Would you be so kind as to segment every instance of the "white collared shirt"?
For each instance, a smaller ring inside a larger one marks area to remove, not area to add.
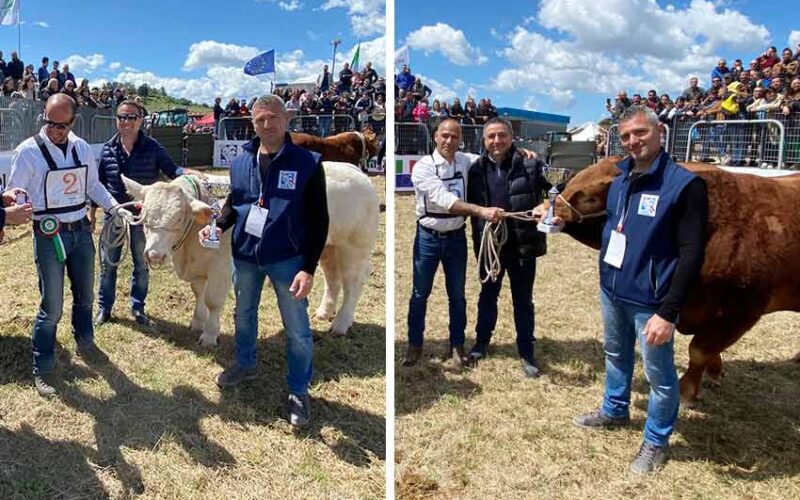
[[[8,188],[21,188],[28,192],[29,200],[32,204],[34,212],[45,210],[45,177],[49,169],[48,165],[35,141],[34,137],[30,137],[21,143],[13,152],[11,168],[8,184]],[[91,147],[82,139],[70,131],[67,138],[68,144],[66,154],[48,139],[44,127],[38,132],[58,168],[70,168],[74,166],[72,151],[74,148],[82,165],[87,165],[86,188],[86,193],[89,198],[107,211],[117,204],[113,197],[99,181],[97,164]],[[74,211],[55,215],[59,221],[67,223],[78,221],[86,215],[86,207]],[[44,215],[34,215],[33,220],[40,220]]]
[[[479,155],[457,151],[453,163],[448,163],[436,149],[433,154],[422,158],[413,166],[411,178],[415,190],[416,204],[416,214],[420,224],[427,228],[443,232],[455,230],[461,228],[465,222],[465,216],[449,216],[449,211],[456,201],[465,201],[468,171],[471,164]]]

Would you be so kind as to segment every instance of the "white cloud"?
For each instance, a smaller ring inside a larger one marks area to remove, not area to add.
[[[347,9],[353,31],[357,36],[364,37],[374,35],[380,35],[384,34],[385,28],[385,0],[328,0],[319,8],[324,11],[336,8],[343,8]]]
[[[307,36],[310,40],[315,41],[319,39],[320,37],[321,36],[312,30],[306,30],[306,32],[305,32]]]
[[[61,61],[62,68],[64,64],[68,64],[72,73],[74,74],[81,73],[90,73],[105,64],[105,56],[98,53],[86,55],[85,56],[76,54],[71,55]]]
[[[489,89],[502,92],[526,91],[527,107],[539,104],[539,97],[547,96],[554,107],[566,109],[574,105],[576,91],[609,95],[619,89],[626,89],[630,92],[641,92],[651,88],[670,93],[682,91],[690,74],[696,74],[705,82],[721,50],[748,50],[768,44],[769,33],[766,27],[755,23],[738,11],[725,7],[722,1],[692,0],[684,9],[669,5],[662,9],[654,0],[542,0],[535,21],[541,26],[559,32],[559,37],[549,37],[519,25],[507,38],[508,43],[502,54],[511,64],[492,79]],[[522,25],[534,24],[534,20],[526,19]],[[800,32],[793,32],[794,36],[800,41]]]
[[[33,25],[44,28],[48,28],[50,27],[49,23],[42,21],[36,21],[32,23]]]
[[[483,64],[489,60],[476,48],[471,45],[462,31],[454,28],[447,24],[439,22],[434,25],[425,25],[409,34],[406,41],[409,47],[422,50],[427,54],[439,52],[451,62],[457,65],[464,66],[478,64]]]
[[[459,93],[452,88],[433,79],[420,75],[416,75],[419,76],[424,84],[431,88],[432,93],[429,99],[431,105],[434,99],[451,103],[454,98],[459,97]]]
[[[360,68],[363,68],[367,62],[372,62],[372,67],[377,71],[380,76],[385,76],[384,72],[385,66],[385,37],[381,36],[372,40],[361,42],[360,63]],[[357,47],[357,45],[350,48],[344,61],[351,62]],[[338,61],[336,67],[340,67]]]
[[[533,96],[525,96],[525,99],[523,103],[523,108],[526,109],[530,110],[534,110],[538,109],[539,105],[538,106],[537,98]]]
[[[800,45],[800,31],[794,30],[792,30],[788,38],[788,46],[793,49],[791,50],[796,50],[797,46]]]
[[[112,70],[116,70],[120,68],[122,66],[121,62],[117,61],[113,61],[115,62],[110,63],[108,67]]]
[[[304,5],[297,0],[291,0],[287,2],[285,1],[279,1],[278,4],[281,9],[287,11],[293,11],[298,10]]]
[[[255,47],[223,43],[211,40],[205,40],[191,45],[186,59],[183,66],[183,70],[191,70],[203,67],[228,66],[243,66],[246,62],[260,53],[261,51]]]

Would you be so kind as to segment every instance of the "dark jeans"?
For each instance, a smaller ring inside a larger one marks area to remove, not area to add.
[[[478,302],[478,311],[476,327],[476,342],[485,344],[489,343],[496,325],[498,313],[497,302],[504,276],[508,274],[510,282],[516,332],[517,349],[520,357],[531,359],[534,354],[534,315],[533,290],[536,268],[536,259],[522,260],[501,253],[501,260],[502,268],[496,282],[488,281],[482,285]]]
[[[37,270],[41,300],[38,312],[34,322],[32,339],[34,374],[51,373],[54,368],[54,354],[57,325],[62,316],[64,293],[64,275],[65,269],[69,278],[72,295],[72,333],[79,348],[93,343],[92,311],[93,301],[94,255],[95,250],[90,226],[87,221],[84,228],[80,230],[60,230],[67,261],[63,263],[58,262],[53,240],[36,233],[33,239],[35,263]]]
[[[132,310],[144,311],[149,282],[149,270],[143,255],[146,243],[143,226],[130,226],[130,236],[129,247],[133,263],[133,269],[131,279],[130,301]],[[98,295],[99,309],[110,314],[114,305],[116,291],[117,267],[101,263],[100,284]],[[102,256],[106,257],[113,262],[119,262],[122,252],[122,246],[105,249],[102,244],[100,250]],[[110,220],[106,217],[106,223]]]
[[[465,282],[466,278],[467,246],[464,228],[441,236],[430,232],[418,225],[413,250],[413,291],[409,302],[408,321],[408,336],[409,344],[422,345],[428,297],[430,296],[436,272],[441,261],[445,277],[445,283],[449,306],[449,341],[451,347],[462,346],[465,340],[466,316]]]

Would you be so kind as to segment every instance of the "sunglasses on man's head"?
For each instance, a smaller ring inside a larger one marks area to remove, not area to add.
[[[71,121],[66,123],[55,122],[50,120],[44,119],[44,123],[47,127],[59,129],[57,130],[63,130],[69,127],[72,123]]]
[[[119,120],[124,122],[129,121],[134,121],[138,119],[139,119],[139,115],[135,114],[119,114],[115,117]]]

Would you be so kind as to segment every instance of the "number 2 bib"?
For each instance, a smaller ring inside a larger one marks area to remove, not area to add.
[[[59,169],[41,138],[37,135],[35,139],[44,158],[48,165],[49,170],[45,175],[45,210],[37,211],[35,215],[50,214],[59,214],[73,212],[86,207],[86,198],[88,166],[81,164],[75,148],[73,146],[72,155],[75,166]]]

